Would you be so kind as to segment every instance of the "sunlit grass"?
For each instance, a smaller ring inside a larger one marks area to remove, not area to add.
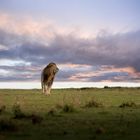
[[[1,109],[0,118],[0,138],[13,139],[22,139],[26,140],[31,139],[71,139],[110,139],[123,140],[138,139],[140,135],[140,88],[107,88],[103,89],[93,88],[82,88],[80,89],[58,89],[52,90],[52,94],[49,96],[42,95],[40,90],[35,89],[33,90],[0,90],[0,111]],[[7,125],[7,122],[11,124]]]

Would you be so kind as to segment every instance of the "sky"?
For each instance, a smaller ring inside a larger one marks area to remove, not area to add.
[[[40,75],[43,68],[50,62],[55,62],[60,69],[55,80],[59,82],[128,82],[139,83],[140,81],[140,26],[140,0],[0,0],[0,82],[25,82],[40,81]]]

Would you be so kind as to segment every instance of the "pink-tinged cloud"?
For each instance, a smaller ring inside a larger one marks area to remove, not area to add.
[[[0,29],[4,29],[4,31],[15,35],[19,37],[20,41],[28,41],[32,40],[33,41],[37,40],[41,41],[46,42],[53,38],[54,36],[55,31],[54,31],[55,26],[53,26],[53,24],[50,20],[46,20],[41,22],[31,19],[33,18],[28,17],[24,17],[22,18],[18,17],[18,18],[14,16],[6,14],[0,13]],[[24,40],[22,40],[22,37],[24,37]]]
[[[127,67],[117,68],[114,66],[100,66],[102,67],[98,67],[100,68],[92,71],[86,70],[84,72],[80,72],[73,75],[69,78],[69,80],[78,81],[80,79],[82,81],[90,81],[88,80],[92,79],[92,81],[103,81],[101,82],[108,81],[115,81],[119,82],[124,81],[132,81],[130,80],[135,79],[136,81],[140,81],[138,80],[140,76],[140,72],[136,72],[134,68],[130,67]]]
[[[42,43],[47,44],[52,40],[54,39],[56,35],[63,35],[74,34],[79,36],[80,37],[85,37],[89,35],[90,34],[82,32],[76,28],[68,28],[57,26],[55,22],[49,19],[36,20],[28,16],[20,17],[16,17],[16,16],[4,13],[0,13],[0,29],[4,29],[4,31],[15,35],[21,37],[24,37],[24,41],[37,41],[41,42],[42,40]],[[22,40],[20,37],[20,41],[22,41]],[[77,33],[78,31],[79,33],[79,34]]]

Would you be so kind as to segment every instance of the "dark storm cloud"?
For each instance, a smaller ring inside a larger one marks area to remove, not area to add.
[[[37,45],[39,46],[33,45],[29,50],[29,46],[32,46],[27,44],[24,48],[26,53],[30,51],[33,55],[34,54],[38,53],[39,56],[45,60],[47,60],[52,61],[50,60],[56,61],[59,63],[73,63],[80,64],[101,65],[106,65],[125,66],[131,66],[135,68],[138,72],[140,70],[140,66],[138,62],[139,62],[140,58],[139,51],[140,53],[140,42],[139,38],[140,36],[140,32],[135,32],[131,34],[130,33],[126,34],[119,35],[109,35],[97,37],[96,39],[87,39],[75,38],[75,37],[71,35],[65,36],[56,36],[55,38],[49,46],[45,46]]]

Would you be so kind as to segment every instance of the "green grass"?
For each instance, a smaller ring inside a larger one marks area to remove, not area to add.
[[[140,137],[140,88],[106,88],[102,89],[92,88],[83,88],[79,89],[60,89],[52,90],[52,94],[48,96],[41,94],[41,91],[36,89],[32,90],[13,90],[1,89],[0,92],[0,140],[39,140],[60,140],[102,140],[138,140]]]

